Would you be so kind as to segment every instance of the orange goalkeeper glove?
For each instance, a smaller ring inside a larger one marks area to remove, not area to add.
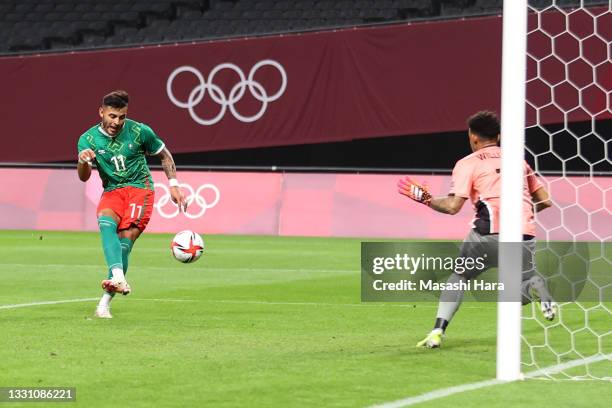
[[[429,191],[425,184],[422,185],[417,182],[409,177],[404,177],[406,178],[398,180],[398,191],[399,193],[408,197],[413,200],[426,205],[430,207],[432,196]]]

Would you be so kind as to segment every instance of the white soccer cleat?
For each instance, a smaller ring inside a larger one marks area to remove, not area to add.
[[[548,302],[544,301],[540,302],[540,308],[544,318],[550,321],[554,320],[555,316],[556,316],[558,307],[557,306],[556,302],[552,301],[548,301]]]
[[[425,339],[417,343],[416,347],[437,348],[441,346],[443,335],[442,329],[434,329],[427,335]]]
[[[551,296],[546,287],[544,280],[540,276],[535,276],[530,279],[530,287],[529,291],[532,301],[534,301],[538,304],[544,318],[549,321],[553,321],[557,313],[557,304],[553,301]]]
[[[101,286],[106,292],[113,293],[120,293],[123,295],[127,295],[131,292],[131,288],[129,284],[128,284],[126,280],[106,279],[101,282]]]
[[[98,306],[96,309],[95,313],[95,317],[107,319],[112,319],[113,317],[110,312],[110,308],[108,307],[104,307]]]

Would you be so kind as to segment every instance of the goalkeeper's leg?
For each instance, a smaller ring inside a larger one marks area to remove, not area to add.
[[[525,305],[533,301],[537,302],[544,318],[550,321],[554,320],[557,312],[557,306],[547,288],[544,280],[539,275],[535,274],[527,279],[523,280],[522,285],[522,304]]]
[[[554,320],[557,312],[557,305],[547,287],[545,280],[537,272],[535,266],[535,255],[536,243],[535,239],[530,239],[523,242],[523,269],[521,290],[522,298],[522,304],[525,305],[533,301],[537,302],[544,318],[550,321]]]
[[[459,252],[459,256],[464,258],[468,257],[473,259],[482,258],[486,259],[484,269],[476,269],[459,274],[454,272],[448,278],[447,282],[453,285],[450,287],[465,287],[468,280],[475,278],[492,266],[497,262],[498,235],[482,235],[472,229],[462,244]],[[435,348],[440,347],[445,332],[453,317],[459,308],[463,299],[463,289],[443,291],[441,295],[436,318],[433,330],[421,341],[417,343],[417,347]]]
[[[437,348],[441,345],[444,333],[447,327],[461,304],[463,297],[463,290],[454,290],[452,291],[444,291],[440,299],[436,318],[433,329],[424,339],[417,343],[417,347]],[[454,285],[452,286],[459,286],[461,282],[465,283],[467,279],[466,277],[453,272],[446,282]]]

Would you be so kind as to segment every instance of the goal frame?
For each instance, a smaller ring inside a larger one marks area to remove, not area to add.
[[[499,280],[506,290],[515,291],[520,289],[520,273],[522,262],[522,252],[518,244],[501,244],[522,242],[522,211],[524,168],[525,130],[527,21],[528,7],[528,0],[503,1],[502,77],[501,124],[501,148],[502,152],[501,165],[500,227]],[[497,336],[496,379],[504,381],[514,381],[521,378],[521,302],[504,301],[500,298],[497,309]],[[517,297],[511,295],[512,300]]]

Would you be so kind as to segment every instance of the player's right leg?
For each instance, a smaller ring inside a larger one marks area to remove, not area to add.
[[[536,302],[543,316],[546,320],[553,321],[556,315],[558,307],[556,302],[553,299],[549,291],[543,278],[538,275],[536,271],[532,274],[524,274],[521,288],[522,294],[522,304],[525,305],[532,302]]]
[[[96,312],[96,316],[110,318],[110,303],[115,293],[129,293],[129,286],[125,280],[122,259],[122,251],[117,231],[121,219],[119,215],[123,206],[123,200],[121,196],[121,191],[114,190],[103,194],[97,209],[98,222],[103,251],[108,268],[108,279],[102,280],[102,287],[105,291],[98,305]]]
[[[110,311],[110,304],[116,293],[123,293],[125,288],[120,288],[115,286],[112,281],[113,275],[109,269],[107,279],[102,281],[102,286],[105,292],[100,300],[96,309],[95,316],[101,318],[112,318]],[[124,277],[127,272],[127,257],[132,246],[122,242],[122,238],[120,238],[122,254]],[[131,289],[126,281],[127,290],[126,296]]]
[[[122,259],[122,251],[120,241],[116,231],[120,222],[120,218],[112,208],[102,208],[98,210],[98,221],[104,254],[108,267],[110,278],[102,281],[102,286],[104,290],[110,293],[118,292],[116,293],[128,294],[130,290],[125,278]]]
[[[96,309],[95,316],[101,318],[112,318],[110,311],[110,304],[115,293],[123,289],[121,286],[125,278],[123,272],[123,268],[121,254],[121,248],[116,231],[117,230],[118,218],[114,212],[110,209],[103,209],[98,212],[98,221],[102,243],[103,251],[108,267],[108,279],[102,280],[102,287],[105,292],[102,296]]]
[[[550,321],[554,320],[557,313],[557,305],[548,289],[545,281],[538,273],[536,269],[535,258],[536,241],[532,238],[523,242],[523,269],[521,290],[522,294],[522,303],[523,305],[536,301],[542,314],[545,319]]]

